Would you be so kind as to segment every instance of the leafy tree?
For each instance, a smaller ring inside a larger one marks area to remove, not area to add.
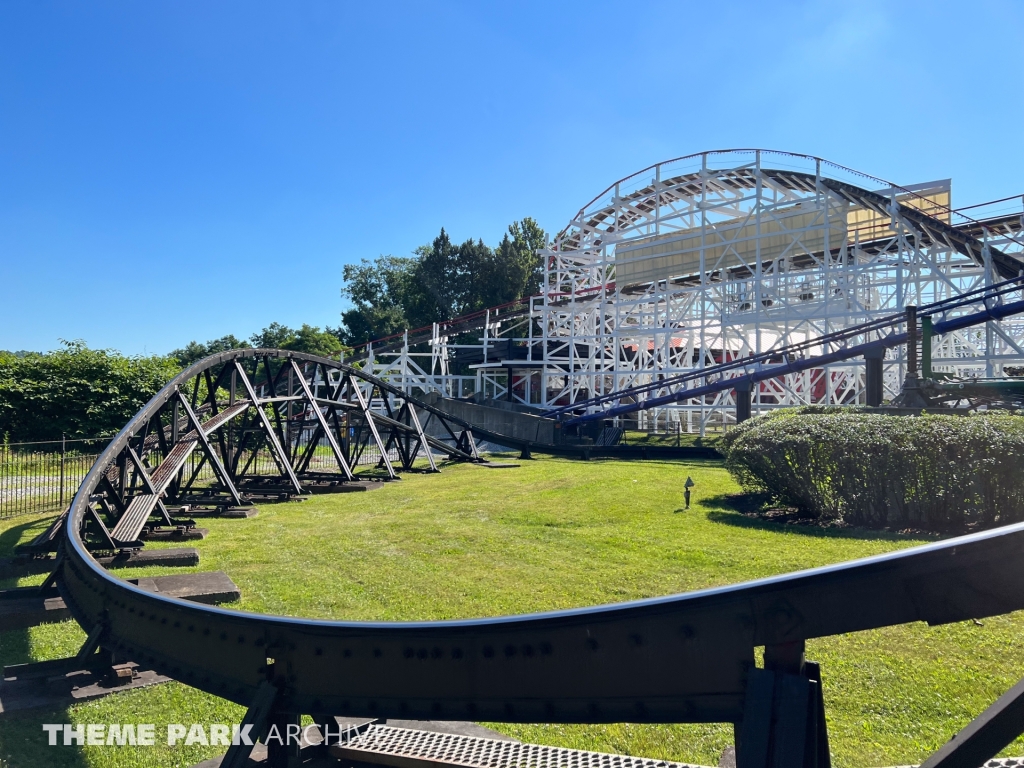
[[[116,434],[180,369],[177,360],[169,357],[128,357],[111,350],[92,350],[80,341],[64,342],[61,349],[43,354],[34,353],[21,357],[8,353],[0,354],[0,432],[15,442],[60,439],[62,434],[72,437],[93,437]]]
[[[423,313],[419,318],[431,323],[446,320],[461,314],[469,285],[473,279],[473,275],[464,262],[464,256],[472,250],[454,246],[444,228],[434,240],[429,249],[422,249],[414,274],[415,283],[422,291],[425,300],[422,307]]]
[[[252,335],[249,341],[241,340],[233,335],[229,335],[203,343],[192,341],[184,347],[170,352],[169,357],[177,361],[180,366],[185,367],[212,354],[233,349],[240,349],[253,347],[295,350],[328,357],[336,357],[343,349],[340,337],[340,331],[328,328],[323,329],[307,324],[296,330],[275,321],[258,333]]]
[[[519,222],[514,222],[508,229],[489,262],[478,290],[481,306],[493,306],[507,303],[538,292],[543,278],[543,261],[536,251],[546,245],[546,234],[532,218],[526,218]]]
[[[342,337],[345,343],[354,346],[362,344],[368,341],[392,335],[401,332],[410,325],[400,307],[378,307],[370,305],[363,307],[357,307],[342,313],[343,333]]]
[[[210,340],[204,344],[196,341],[189,342],[185,347],[172,351],[168,356],[174,359],[184,368],[204,358],[217,353],[233,349],[246,348],[250,346],[248,342],[239,339],[233,335],[229,334],[218,339]]]
[[[329,330],[321,330],[317,327],[306,324],[303,324],[300,329],[294,331],[291,339],[281,348],[327,357],[336,357],[342,352],[343,346],[337,335]]]
[[[491,306],[503,304],[537,292],[543,275],[543,263],[535,251],[546,244],[546,234],[531,217],[512,224],[496,249],[491,249],[480,239],[470,239],[456,246],[443,228],[431,244],[416,248],[414,257],[381,256],[373,262],[365,259],[358,264],[344,266],[342,294],[353,302],[353,307],[342,313],[342,325],[337,334],[345,344],[358,345],[370,340],[396,334],[407,328],[418,328]]]
[[[304,324],[297,330],[276,322],[275,321],[258,333],[251,335],[250,340],[253,346],[257,348],[293,350],[329,357],[337,356],[344,348],[336,334],[329,329],[322,330],[316,326]]]
[[[353,301],[353,308],[342,313],[342,327],[337,335],[346,343],[354,345],[400,332],[410,325],[408,313],[418,314],[424,302],[421,296],[415,295],[414,272],[417,262],[416,258],[382,255],[373,261],[364,259],[358,264],[345,265],[343,271],[344,284],[341,294]]]
[[[250,336],[250,341],[253,347],[267,349],[285,349],[289,343],[293,342],[296,336],[296,332],[292,329],[277,322],[273,322],[261,331]]]

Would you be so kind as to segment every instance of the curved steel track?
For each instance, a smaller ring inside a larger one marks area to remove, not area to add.
[[[139,547],[141,530],[154,522],[172,523],[171,504],[240,505],[256,498],[292,497],[353,482],[359,461],[373,454],[379,472],[394,480],[402,469],[436,468],[433,453],[479,462],[474,437],[523,448],[539,448],[454,417],[361,370],[324,358],[278,350],[239,350],[212,356],[189,367],[157,394],[109,445],[76,494],[61,533],[54,579],[71,613],[90,635],[82,655],[101,647],[210,693],[250,707],[247,721],[263,728],[270,719],[312,715],[320,723],[329,716],[521,722],[735,722],[739,768],[828,765],[823,720],[810,711],[822,705],[820,671],[801,657],[805,639],[916,621],[944,623],[1024,609],[1024,570],[1014,567],[1024,542],[1024,523],[864,560],[735,585],[620,604],[538,614],[455,621],[396,623],[328,621],[230,611],[146,592],[104,570],[92,556],[97,550]],[[899,211],[923,242],[939,242],[982,263],[986,247],[1003,282],[967,299],[984,305],[972,314],[951,315],[934,326],[938,333],[1021,312],[1024,302],[1002,303],[1002,293],[1012,295],[1021,264],[958,227],[900,203]],[[581,215],[580,231],[565,247],[616,235],[631,223],[600,207]],[[697,183],[697,177],[682,176],[632,194],[633,216]],[[866,209],[884,212],[896,202],[848,183],[824,179],[832,192]],[[867,346],[901,343],[895,316],[878,322],[886,338],[828,353],[834,357],[862,353]],[[826,358],[797,358],[744,376],[753,381],[815,364]],[[796,171],[770,171],[776,185],[806,191],[814,178]],[[232,747],[224,768],[242,766],[246,749]],[[740,191],[757,181],[740,172],[729,181]],[[757,667],[755,649],[764,646],[765,667]],[[616,409],[573,419],[603,418]],[[783,743],[799,743],[784,758]],[[995,755],[998,738],[983,747]],[[704,387],[736,386],[723,380]]]
[[[71,506],[54,577],[74,618],[90,633],[90,642],[143,663],[199,689],[242,704],[250,704],[261,690],[272,690],[276,711],[298,714],[524,722],[633,722],[741,721],[756,646],[780,647],[810,638],[917,620],[940,623],[1024,609],[1024,572],[1014,565],[1024,541],[1024,524],[868,559],[743,584],[621,604],[529,615],[454,621],[395,623],[330,621],[254,614],[202,605],[146,592],[104,570],[90,552],[111,471],[142,450],[155,425],[168,432],[160,418],[203,382],[214,382],[205,395],[214,403],[235,363],[259,361],[271,380],[289,365],[309,376],[307,387],[327,370],[347,375],[431,414],[433,409],[354,369],[323,358],[275,350],[243,350],[212,356],[187,369],[156,395],[109,445],[83,483]],[[153,489],[139,480],[115,488],[127,507]],[[292,400],[271,391],[259,400],[266,415]],[[178,443],[199,437],[195,426],[176,435]],[[158,447],[145,465],[159,464]],[[211,435],[232,422],[224,417]],[[208,408],[204,424],[218,417]],[[168,444],[163,461],[175,450]]]

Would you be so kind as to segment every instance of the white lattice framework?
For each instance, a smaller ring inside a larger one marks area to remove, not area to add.
[[[704,153],[661,163],[615,183],[581,210],[546,250],[546,288],[540,322],[543,332],[545,405],[573,402],[813,338],[914,306],[952,297],[1019,273],[1021,213],[1002,217],[995,231],[949,209],[949,181],[903,189],[815,158],[757,150]],[[1005,366],[1024,362],[1024,326],[1018,321],[1005,321],[936,339],[934,370],[961,376],[1000,376]],[[754,408],[814,403],[846,404],[864,401],[863,361],[831,365],[764,383],[754,393]],[[731,419],[731,391],[710,399],[689,401],[647,416],[691,429]],[[890,398],[899,392],[904,370],[901,350],[892,352],[885,368],[885,387]]]
[[[971,209],[970,216],[951,209],[950,180],[903,187],[809,156],[763,150],[731,150],[690,155],[654,165],[613,184],[584,207],[544,250],[545,280],[543,293],[532,300],[528,321],[488,317],[478,342],[489,352],[494,339],[512,339],[525,353],[510,362],[492,351],[471,377],[452,375],[448,366],[455,347],[435,329],[429,352],[401,351],[367,361],[374,372],[411,391],[440,391],[456,398],[477,392],[547,408],[564,405],[815,338],[918,305],[950,298],[1022,273],[1024,214],[1019,197]],[[1024,365],[1024,321],[1012,319],[965,330],[934,340],[933,370],[960,377],[1001,377],[1007,367]],[[864,363],[860,360],[825,366],[763,383],[752,393],[754,410],[801,404],[848,404],[865,402]],[[732,422],[734,394],[727,392],[639,414],[639,426],[695,431]],[[903,349],[889,352],[884,368],[886,398],[898,395],[905,372]],[[643,396],[656,397],[663,391],[652,388]]]

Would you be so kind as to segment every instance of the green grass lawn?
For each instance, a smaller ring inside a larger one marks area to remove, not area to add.
[[[200,570],[225,570],[242,589],[241,609],[309,617],[403,620],[472,617],[572,607],[660,595],[735,582],[865,556],[919,543],[923,540],[887,534],[776,525],[752,520],[732,511],[725,497],[739,490],[719,462],[649,462],[583,461],[540,458],[510,470],[448,464],[440,475],[412,474],[375,492],[316,497],[306,502],[263,506],[257,519],[204,521],[211,535],[198,545],[203,555]],[[808,657],[822,663],[834,765],[869,767],[919,762],[1024,674],[1024,613],[934,628],[917,624],[808,642]],[[157,724],[240,721],[241,708],[174,682],[53,711],[37,710],[0,716],[0,757],[16,768],[44,766],[189,766],[219,751],[215,748],[62,748],[45,746],[44,722],[153,722]],[[535,742],[715,765],[732,738],[731,725],[623,726],[492,726],[518,738]],[[0,662],[9,664],[72,654],[85,637],[77,625],[66,623],[0,634]],[[45,527],[43,517],[0,521],[0,556]],[[696,481],[693,510],[682,512],[682,484],[688,474]],[[1024,755],[1024,744],[1016,743],[1007,752]]]

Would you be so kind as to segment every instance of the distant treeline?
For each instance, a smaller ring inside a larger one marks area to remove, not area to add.
[[[453,244],[444,228],[431,244],[418,247],[410,258],[383,255],[372,261],[363,259],[360,264],[344,266],[342,295],[352,302],[353,308],[342,313],[342,325],[337,335],[347,346],[357,346],[367,341],[446,320],[477,310],[507,303],[538,292],[543,276],[543,262],[537,251],[546,245],[546,234],[531,217],[511,224],[498,246],[491,248],[479,239],[469,239],[459,245]]]
[[[179,369],[178,361],[165,356],[127,357],[113,351],[88,349],[82,342],[63,342],[62,348],[45,354],[0,352],[0,436],[11,442],[59,440],[63,434],[70,438],[115,435],[130,419]]]
[[[297,330],[274,322],[246,340],[230,335],[204,342],[192,341],[164,356],[126,356],[114,350],[89,349],[82,341],[63,342],[60,349],[46,353],[0,351],[0,439],[11,442],[26,442],[115,435],[150,398],[182,369],[214,353],[239,348],[278,348],[337,358],[346,347],[522,298],[538,292],[543,276],[543,263],[536,251],[546,246],[546,234],[531,217],[510,225],[501,242],[493,249],[477,238],[453,245],[444,228],[431,244],[418,247],[411,257],[382,256],[343,268],[342,295],[352,301],[352,308],[342,313],[342,324],[337,328],[303,325]]]
[[[231,334],[205,342],[192,341],[184,347],[171,352],[168,357],[173,358],[183,368],[210,355],[231,349],[258,348],[283,349],[336,358],[343,350],[340,330],[327,327],[322,329],[304,323],[299,329],[293,329],[275,322],[250,337],[248,341],[240,339]]]
[[[336,331],[304,325],[298,330],[274,322],[246,341],[230,335],[204,343],[194,341],[164,356],[126,356],[114,350],[89,349],[82,341],[63,341],[60,349],[45,353],[0,351],[0,439],[9,442],[30,442],[115,435],[147,401],[183,368],[215,352],[248,347],[281,348],[336,358],[343,348]]]

